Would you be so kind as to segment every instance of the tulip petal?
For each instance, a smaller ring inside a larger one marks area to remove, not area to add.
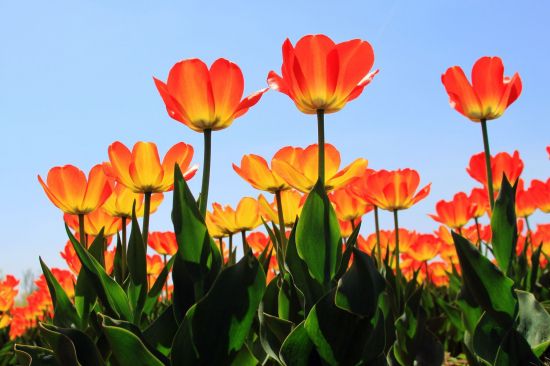
[[[115,178],[121,183],[131,190],[136,191],[136,188],[132,179],[129,173],[130,166],[132,158],[132,154],[128,148],[124,145],[118,141],[116,141],[109,146],[108,151],[110,162],[111,169],[107,170],[104,169],[107,174],[115,174],[110,177]]]
[[[104,172],[102,165],[98,164],[92,168],[89,174],[85,195],[82,204],[82,209],[92,211],[100,206],[108,199],[111,194],[113,189]]]
[[[482,107],[482,116],[500,116],[505,110],[498,111],[498,106],[504,91],[504,67],[502,61],[499,57],[481,57],[474,65],[472,71],[472,85],[475,93],[479,99]]]
[[[272,163],[272,167],[273,171],[277,174],[291,186],[300,191],[304,193],[308,193],[315,184],[315,180],[311,180],[291,165],[286,161],[273,158]]]
[[[233,116],[240,102],[244,89],[244,79],[240,68],[234,63],[222,58],[220,58],[213,63],[210,68],[210,78],[214,100],[215,118],[216,123],[212,126],[214,130],[227,127],[233,121]]]
[[[337,53],[339,60],[339,70],[336,91],[335,89],[336,98],[346,100],[350,94],[369,73],[374,63],[374,53],[372,47],[368,42],[356,39],[337,44],[332,52]],[[364,86],[368,82],[364,82]]]
[[[60,200],[56,197],[54,193],[50,190],[46,184],[38,174],[38,180],[47,196],[54,205],[60,209],[65,212],[69,212],[72,211],[70,207],[66,205]]]
[[[473,120],[479,120],[482,116],[482,106],[473,88],[468,81],[464,72],[460,67],[455,66],[448,69],[442,76],[442,81],[450,99],[451,106],[460,113]]]
[[[79,169],[71,165],[67,165],[65,166],[52,168],[49,172],[47,178],[47,185],[53,195],[66,206],[70,208],[73,213],[83,213],[80,212],[85,194],[87,183],[85,174]]]
[[[180,142],[171,147],[166,154],[162,162],[163,177],[162,180],[162,186],[167,187],[173,186],[174,178],[174,170],[176,163],[180,167],[181,171],[185,172],[188,169],[194,154],[194,150],[192,146],[184,143],[185,142]]]
[[[163,177],[163,172],[159,156],[156,145],[154,143],[142,142],[140,141],[134,145],[132,153],[132,160],[130,164],[129,170],[131,178],[143,193],[155,191],[162,181]]]
[[[153,77],[155,85],[162,99],[165,104],[167,111],[170,117],[192,128],[190,125],[188,116],[186,116],[185,111],[181,109],[178,103],[170,94],[167,85],[163,82],[158,79]]]
[[[334,176],[328,179],[326,183],[327,189],[336,189],[341,187],[345,185],[352,180],[358,177],[362,176],[368,164],[367,159],[359,158],[354,161],[344,168]]]
[[[235,119],[245,114],[248,110],[251,107],[258,103],[258,102],[261,98],[265,92],[266,92],[270,89],[268,88],[264,88],[249,95],[242,100],[237,107],[232,118]]]

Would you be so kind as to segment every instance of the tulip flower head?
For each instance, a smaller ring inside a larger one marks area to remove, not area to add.
[[[292,227],[300,214],[305,200],[305,196],[294,190],[281,191],[281,200],[284,217],[284,225],[287,227]],[[270,204],[263,195],[259,195],[258,200],[261,217],[266,221],[278,222],[278,213],[277,205],[275,200]]]
[[[243,75],[238,65],[225,59],[221,58],[213,63],[209,69],[205,63],[199,59],[189,59],[178,62],[171,69],[166,83],[154,78],[155,84],[166,106],[167,111],[170,117],[184,124],[193,130],[199,132],[206,130],[219,130],[229,127],[235,119],[245,114],[250,107],[254,106],[268,89],[262,89],[242,99],[244,88],[244,80]]]
[[[487,190],[482,188],[473,188],[469,196],[470,206],[476,207],[475,208],[473,215],[474,218],[479,218],[486,214],[490,209],[490,205],[488,197]]]
[[[525,188],[523,179],[519,179],[518,184],[516,190],[516,197],[515,201],[516,209],[516,217],[526,218],[533,214],[537,208],[537,202],[533,194],[533,190],[532,186],[528,189]]]
[[[313,144],[305,148],[287,146],[281,149],[275,154],[272,161],[272,165],[274,172],[284,179],[289,185],[302,192],[307,193],[312,189],[316,182],[318,177],[318,144]],[[325,144],[325,174],[326,176],[325,189],[329,191],[343,186],[360,175],[366,168],[368,161],[361,158],[357,159],[342,170],[338,171],[341,161],[339,152],[332,144]]]
[[[149,233],[148,240],[148,245],[153,249],[159,254],[164,255],[168,255],[172,256],[177,252],[178,246],[174,232],[153,232]]]
[[[349,221],[359,219],[365,214],[373,209],[373,206],[357,198],[351,191],[351,187],[345,185],[345,187],[332,191],[329,195],[330,200],[334,206],[336,215],[339,220],[348,222]]]
[[[259,207],[258,201],[250,197],[245,197],[240,200],[235,211],[231,206],[227,205],[224,207],[218,203],[212,203],[213,209],[211,216],[212,222],[220,228],[228,235],[244,231],[249,231],[259,226],[261,222]]]
[[[538,209],[545,213],[550,213],[550,178],[545,182],[538,180],[534,180],[531,182],[531,186],[530,190],[533,198]]]
[[[50,201],[65,213],[77,215],[82,214],[87,214],[93,211],[105,202],[111,193],[112,189],[111,184],[104,173],[101,165],[96,165],[91,169],[87,179],[83,172],[75,166],[69,165],[58,167],[53,167],[48,173],[46,184],[40,176],[37,177]]]
[[[197,166],[190,166],[194,151],[192,146],[181,142],[175,145],[169,149],[161,164],[156,144],[149,142],[140,142],[136,143],[131,151],[124,145],[117,141],[110,145],[108,150],[110,162],[110,165],[104,163],[104,168],[107,174],[113,178],[119,183],[127,187],[135,193],[157,193],[169,191],[173,189],[174,179],[174,170],[175,164],[178,164],[186,180],[192,179],[197,170]]]
[[[326,113],[332,113],[340,110],[350,101],[358,97],[371,81],[378,71],[370,72],[375,60],[373,50],[369,43],[360,39],[356,39],[336,44],[328,37],[324,35],[309,35],[302,37],[294,47],[288,38],[282,46],[283,62],[281,69],[281,76],[271,70],[268,76],[268,83],[271,89],[284,93],[292,99],[300,111],[307,114],[316,114],[318,110],[322,110]]]
[[[366,185],[370,188],[365,193],[366,199],[373,205],[385,210],[392,211],[406,209],[410,207],[426,197],[430,191],[430,184],[425,186],[417,192],[420,180],[419,174],[415,170],[409,169],[401,169],[393,171],[381,170],[368,175],[366,179]]]
[[[497,154],[491,157],[490,161],[492,174],[492,184],[495,191],[500,190],[503,176],[505,174],[508,180],[512,185],[516,182],[523,170],[524,166],[523,162],[520,157],[518,151],[514,151],[513,155],[503,152]],[[470,160],[469,165],[466,170],[471,177],[485,186],[487,186],[487,170],[485,166],[485,157],[483,152],[472,156]]]
[[[84,222],[85,234],[93,236],[98,236],[103,228],[103,234],[106,238],[116,234],[122,227],[122,222],[121,218],[112,216],[101,207],[84,217]],[[65,214],[64,219],[68,226],[76,230],[78,227],[78,217],[73,215]]]
[[[135,207],[136,217],[142,217],[144,214],[144,195],[140,193],[134,193],[133,191],[121,184],[116,184],[116,185],[112,193],[102,206],[105,211],[114,217],[126,218],[127,219],[132,217],[133,205],[135,201]],[[151,196],[151,200],[150,213],[155,212],[161,203],[164,197],[162,193],[158,193]]]
[[[255,188],[263,191],[267,191],[273,193],[290,189],[290,186],[278,175],[269,167],[266,161],[263,157],[256,155],[251,154],[243,156],[240,167],[234,164],[233,163],[233,168],[242,178],[248,182]]]
[[[468,197],[463,191],[455,194],[451,201],[440,200],[436,205],[436,210],[437,214],[435,215],[430,214],[429,216],[436,221],[454,229],[459,229],[465,225],[473,218],[476,211],[476,206],[471,204],[471,202]]]
[[[519,96],[522,90],[522,80],[517,72],[510,78],[504,76],[504,67],[502,61],[499,57],[481,57],[474,65],[472,71],[472,84],[468,81],[463,70],[458,66],[454,66],[448,69],[442,76],[441,80],[449,96],[451,106],[456,110],[471,120],[477,122],[499,118],[505,111]]]

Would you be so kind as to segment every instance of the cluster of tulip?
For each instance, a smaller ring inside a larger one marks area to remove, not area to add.
[[[197,255],[197,263],[202,263],[210,251],[220,252],[222,268],[229,268],[237,262],[233,236],[241,235],[243,256],[252,253],[261,260],[269,256],[265,270],[268,283],[278,277],[278,286],[287,281],[289,241],[293,241],[300,258],[307,264],[310,276],[324,286],[336,277],[336,259],[350,254],[348,245],[371,255],[380,270],[385,264],[396,272],[397,311],[403,311],[401,292],[402,281],[415,281],[434,288],[449,286],[451,275],[463,273],[462,259],[455,246],[454,234],[459,234],[473,243],[486,255],[493,255],[492,227],[481,222],[487,216],[490,220],[503,181],[510,181],[515,188],[515,207],[519,239],[515,248],[518,256],[523,252],[530,259],[535,252],[543,253],[538,264],[544,269],[550,255],[550,223],[531,230],[528,217],[536,211],[550,212],[550,181],[533,180],[527,189],[520,176],[524,167],[517,151],[512,155],[502,152],[491,157],[486,122],[501,116],[521,93],[521,79],[517,73],[511,78],[503,77],[503,66],[499,57],[482,57],[473,67],[471,85],[460,67],[450,67],[441,78],[454,109],[482,126],[484,152],[472,156],[466,172],[483,186],[472,189],[470,195],[460,191],[449,201],[439,200],[431,217],[441,225],[434,233],[422,233],[399,227],[398,212],[410,208],[430,193],[430,184],[420,187],[420,176],[414,169],[371,170],[366,159],[359,158],[340,170],[341,157],[336,147],[325,142],[324,119],[326,114],[337,112],[362,93],[378,71],[371,71],[374,61],[373,51],[368,41],[356,40],[336,44],[325,35],[305,36],[293,46],[288,39],[283,46],[282,76],[272,71],[267,78],[269,87],[243,98],[244,80],[238,65],[220,58],[208,68],[200,59],[180,61],[171,69],[166,83],[155,78],[154,82],[166,106],[169,116],[204,135],[204,154],[201,190],[197,205],[208,234],[218,245]],[[149,292],[160,282],[165,291],[156,298],[159,304],[169,304],[176,295],[174,288],[177,284],[161,276],[180,252],[190,256],[195,255],[183,239],[182,228],[169,232],[149,232],[149,219],[163,201],[163,193],[173,190],[178,170],[187,181],[198,171],[198,165],[192,165],[194,147],[181,142],[169,149],[161,161],[155,143],[138,141],[131,150],[118,141],[108,147],[109,161],[92,167],[88,176],[72,165],[52,168],[45,179],[37,177],[47,196],[64,214],[63,218],[72,235],[90,252],[100,253],[97,257],[106,274],[122,282],[133,275],[127,257],[130,253],[127,225],[142,216],[141,239],[157,253],[146,257],[147,288]],[[265,192],[256,197],[243,197],[235,208],[215,202],[208,212],[208,198],[212,131],[224,129],[254,106],[268,89],[276,90],[289,96],[301,112],[318,116],[318,142],[305,148],[286,146],[275,153],[269,164],[265,158],[252,154],[243,156],[240,165],[233,164],[234,171],[256,189]],[[55,305],[50,296],[52,285],[45,276],[48,272],[56,279],[71,301],[75,301],[75,284],[83,269],[82,257],[71,238],[61,253],[70,270],[50,269],[36,283],[36,290],[28,296],[24,306],[14,306],[18,282],[10,275],[0,284],[0,328],[8,328],[11,340],[20,337],[54,315]],[[329,203],[320,230],[326,244],[307,239],[305,225],[315,226],[314,206],[323,207],[324,196]],[[394,230],[379,230],[379,210],[392,212]],[[368,236],[358,235],[361,223],[371,211],[375,230]],[[205,283],[202,279],[195,284],[195,297],[201,298]],[[328,247],[335,234],[347,245]],[[340,229],[337,235],[329,229],[334,225]],[[113,250],[109,248],[114,236],[117,243]],[[216,262],[213,254],[207,262]]]

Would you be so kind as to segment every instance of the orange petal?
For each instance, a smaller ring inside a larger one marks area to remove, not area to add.
[[[261,223],[259,215],[259,209],[258,202],[254,198],[250,197],[243,197],[240,201],[236,209],[236,222],[238,230],[251,230],[258,226]]]
[[[93,211],[104,203],[111,194],[113,189],[104,172],[102,165],[98,164],[92,168],[89,174],[85,196],[81,207],[87,211]]]
[[[118,141],[116,141],[110,145],[108,149],[108,154],[109,156],[111,169],[106,170],[106,174],[113,174],[113,178],[114,178],[120,183],[124,185],[128,188],[137,191],[132,178],[129,172],[132,158],[132,154],[128,148],[124,145]],[[105,165],[104,168],[105,171]]]
[[[169,92],[168,87],[165,83],[156,78],[153,78],[155,85],[161,96],[165,104],[169,116],[176,120],[181,122],[188,126],[189,126],[189,118],[185,115],[185,111],[181,110],[179,105],[177,101],[171,96]]]
[[[182,172],[187,172],[188,169],[194,154],[194,150],[192,146],[184,143],[180,142],[171,147],[166,154],[162,162],[163,176],[162,181],[162,185],[164,189],[168,189],[173,186],[174,178],[174,168],[177,163]]]
[[[473,120],[479,120],[482,116],[482,106],[472,87],[468,81],[462,69],[457,66],[455,66],[448,69],[442,76],[442,81],[450,99],[451,106],[460,113]]]
[[[498,106],[504,91],[504,67],[500,58],[496,57],[481,57],[474,65],[472,71],[472,85],[475,93],[478,97],[482,107],[482,116],[490,116],[497,112]],[[499,115],[505,111],[503,110]]]
[[[311,180],[287,162],[282,160],[274,159],[272,161],[272,168],[274,172],[278,175],[288,184],[301,192],[308,193],[314,185],[316,180]]]
[[[47,196],[53,204],[64,212],[68,212],[72,211],[70,207],[66,205],[56,197],[54,193],[50,190],[46,184],[38,174],[38,180]]]
[[[140,141],[134,145],[132,153],[132,161],[130,165],[130,176],[142,193],[149,192],[157,192],[162,181],[163,177],[163,173],[157,148],[154,143]]]
[[[234,114],[240,102],[244,89],[244,79],[240,68],[235,64],[225,59],[221,58],[213,63],[210,68],[210,78],[214,100],[215,110],[215,120],[217,121],[213,129],[219,129],[227,127],[232,122]]]
[[[233,116],[233,120],[243,115],[247,112],[249,108],[255,105],[260,100],[264,93],[268,91],[270,89],[268,88],[264,88],[249,95],[242,100],[237,107],[235,112]]]
[[[70,209],[69,213],[86,213],[81,211],[83,201],[87,184],[85,174],[79,169],[71,165],[64,165],[66,166],[52,168],[49,172],[47,178],[47,185],[51,193],[66,206]]]
[[[352,180],[356,178],[361,176],[364,172],[368,164],[367,159],[359,158],[354,161],[339,172],[335,175],[327,180],[326,185],[327,189],[335,189],[341,187],[345,185]]]

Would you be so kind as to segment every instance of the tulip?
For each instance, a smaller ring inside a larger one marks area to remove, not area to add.
[[[211,155],[211,132],[229,127],[235,119],[245,114],[250,107],[254,106],[268,89],[262,89],[248,96],[241,100],[244,89],[244,79],[240,68],[235,64],[221,57],[213,63],[209,70],[205,63],[198,59],[189,59],[178,62],[171,69],[166,83],[154,78],[158,90],[165,104],[170,117],[184,124],[193,130],[204,134],[204,149],[203,174],[200,205],[200,211],[205,217],[207,205]]]
[[[533,194],[533,187],[527,189],[524,187],[524,183],[523,179],[519,179],[516,190],[515,208],[516,212],[516,217],[520,218],[524,218],[527,223],[527,218],[532,215],[535,211],[537,207],[537,203],[535,198]]]
[[[473,121],[481,123],[484,147],[486,171],[490,181],[492,181],[491,176],[490,151],[486,121],[500,117],[505,111],[507,107],[515,101],[521,93],[522,83],[518,73],[514,74],[512,78],[504,77],[504,67],[501,59],[497,57],[481,57],[474,65],[472,71],[472,84],[469,83],[462,69],[458,66],[451,67],[442,76],[442,81],[449,96],[451,105],[457,111]],[[492,186],[488,185],[489,198],[491,209],[494,205],[494,195]]]
[[[476,206],[471,204],[471,202],[468,197],[463,191],[455,194],[451,201],[440,200],[436,205],[436,209],[437,215],[428,215],[437,222],[439,222],[459,231],[473,217],[476,210]]]
[[[282,230],[284,231],[285,227],[293,227],[297,217],[300,215],[302,207],[305,201],[305,196],[294,190],[281,191],[281,207],[285,214],[283,220]],[[277,222],[278,218],[278,214],[279,208],[276,201],[269,203],[265,197],[260,194],[258,200],[260,211],[260,215],[267,221]]]
[[[489,203],[488,199],[487,190],[480,188],[473,188],[469,196],[470,206],[474,207],[473,216],[476,221],[480,217],[484,216],[489,210]]]
[[[15,277],[11,275],[7,275],[4,280],[0,281],[0,313],[4,313],[9,311],[13,307],[15,299],[19,291],[15,288],[18,286],[19,282]],[[0,329],[2,328],[0,325]]]
[[[334,206],[336,215],[339,220],[349,222],[353,226],[355,226],[354,222],[357,218],[360,220],[362,216],[373,209],[373,206],[359,199],[354,195],[352,194],[350,185],[333,191],[329,195],[329,199]]]
[[[266,161],[263,157],[254,154],[250,154],[242,157],[241,163],[240,167],[234,164],[232,165],[235,172],[254,187],[259,190],[275,193],[279,191],[283,191],[291,188],[286,182],[269,167]]]
[[[38,179],[49,199],[66,214],[77,215],[79,219],[80,232],[84,232],[84,216],[101,206],[107,199],[112,191],[112,187],[100,164],[95,166],[90,170],[87,180],[84,173],[76,167],[71,165],[64,165],[66,166],[52,168],[48,173],[47,180],[47,185],[39,175]],[[85,240],[82,244],[86,245]]]
[[[173,256],[178,250],[178,246],[174,232],[153,232],[149,234],[148,245],[159,254],[166,256],[167,255]]]
[[[113,177],[119,183],[130,189],[135,193],[144,193],[143,239],[146,246],[148,238],[149,217],[151,208],[151,193],[160,193],[173,190],[174,182],[174,168],[176,163],[180,168],[186,181],[193,177],[197,170],[197,166],[189,167],[194,151],[192,146],[181,142],[170,148],[166,154],[161,164],[156,144],[149,142],[137,142],[131,151],[120,142],[117,141],[110,145],[108,151],[110,164],[104,164],[104,168],[107,174]]]
[[[318,127],[318,144],[320,148],[318,152],[318,180],[323,187],[325,183],[325,151],[324,114],[336,112],[344,107],[347,102],[357,98],[378,71],[370,72],[374,61],[374,56],[372,48],[368,42],[357,39],[335,44],[331,39],[324,35],[308,35],[301,38],[294,47],[288,39],[283,43],[283,63],[281,68],[282,77],[272,71],[268,74],[268,83],[271,88],[288,95],[294,102],[300,111],[304,113],[317,115]]]
[[[273,156],[272,164],[274,172],[284,179],[289,185],[304,193],[308,193],[313,187],[318,174],[318,161],[316,161],[316,157],[318,150],[318,144],[313,144],[304,149],[297,147],[292,147],[288,146],[281,149]],[[357,159],[342,170],[338,171],[341,162],[338,150],[332,144],[325,144],[326,158],[325,164],[326,176],[325,189],[329,191],[341,187],[345,185],[362,174],[368,164],[367,160],[361,158]]]
[[[261,232],[251,232],[246,238],[247,242],[255,256],[259,256],[271,243],[270,238],[265,234]],[[277,259],[277,254],[275,248],[271,247],[271,258],[269,264],[269,268],[265,269],[267,277],[266,280],[269,283],[276,275],[279,269]]]
[[[104,209],[100,207],[89,214],[85,216],[85,229],[84,233],[95,237],[99,235],[103,229],[103,234],[106,238],[116,234],[121,229],[122,221],[119,217],[114,217],[107,213]],[[75,228],[75,223],[78,217],[65,214],[64,219],[68,226]]]
[[[538,180],[534,180],[531,182],[531,186],[530,190],[533,198],[538,209],[546,213],[550,213],[550,178],[545,182]]]
[[[70,240],[66,242],[66,244],[63,251],[59,253],[63,259],[64,259],[72,273],[77,276],[79,274],[81,267],[81,263],[79,258],[78,257]]]
[[[121,184],[116,184],[112,193],[101,207],[113,217],[119,217],[124,220],[131,220],[134,201],[135,203],[135,213],[136,217],[143,217],[145,212],[144,203],[144,194],[140,193],[134,193],[132,190]],[[151,194],[150,213],[154,213],[162,202],[164,197],[162,193]]]
[[[513,155],[503,152],[491,157],[490,162],[491,179],[488,180],[485,167],[483,162],[484,158],[483,153],[479,153],[472,156],[469,162],[469,165],[466,170],[471,177],[482,184],[486,187],[491,186],[494,192],[500,191],[503,176],[505,175],[509,182],[515,183],[523,171],[524,164],[519,155],[519,151],[514,151]],[[492,184],[487,183],[491,180]]]

